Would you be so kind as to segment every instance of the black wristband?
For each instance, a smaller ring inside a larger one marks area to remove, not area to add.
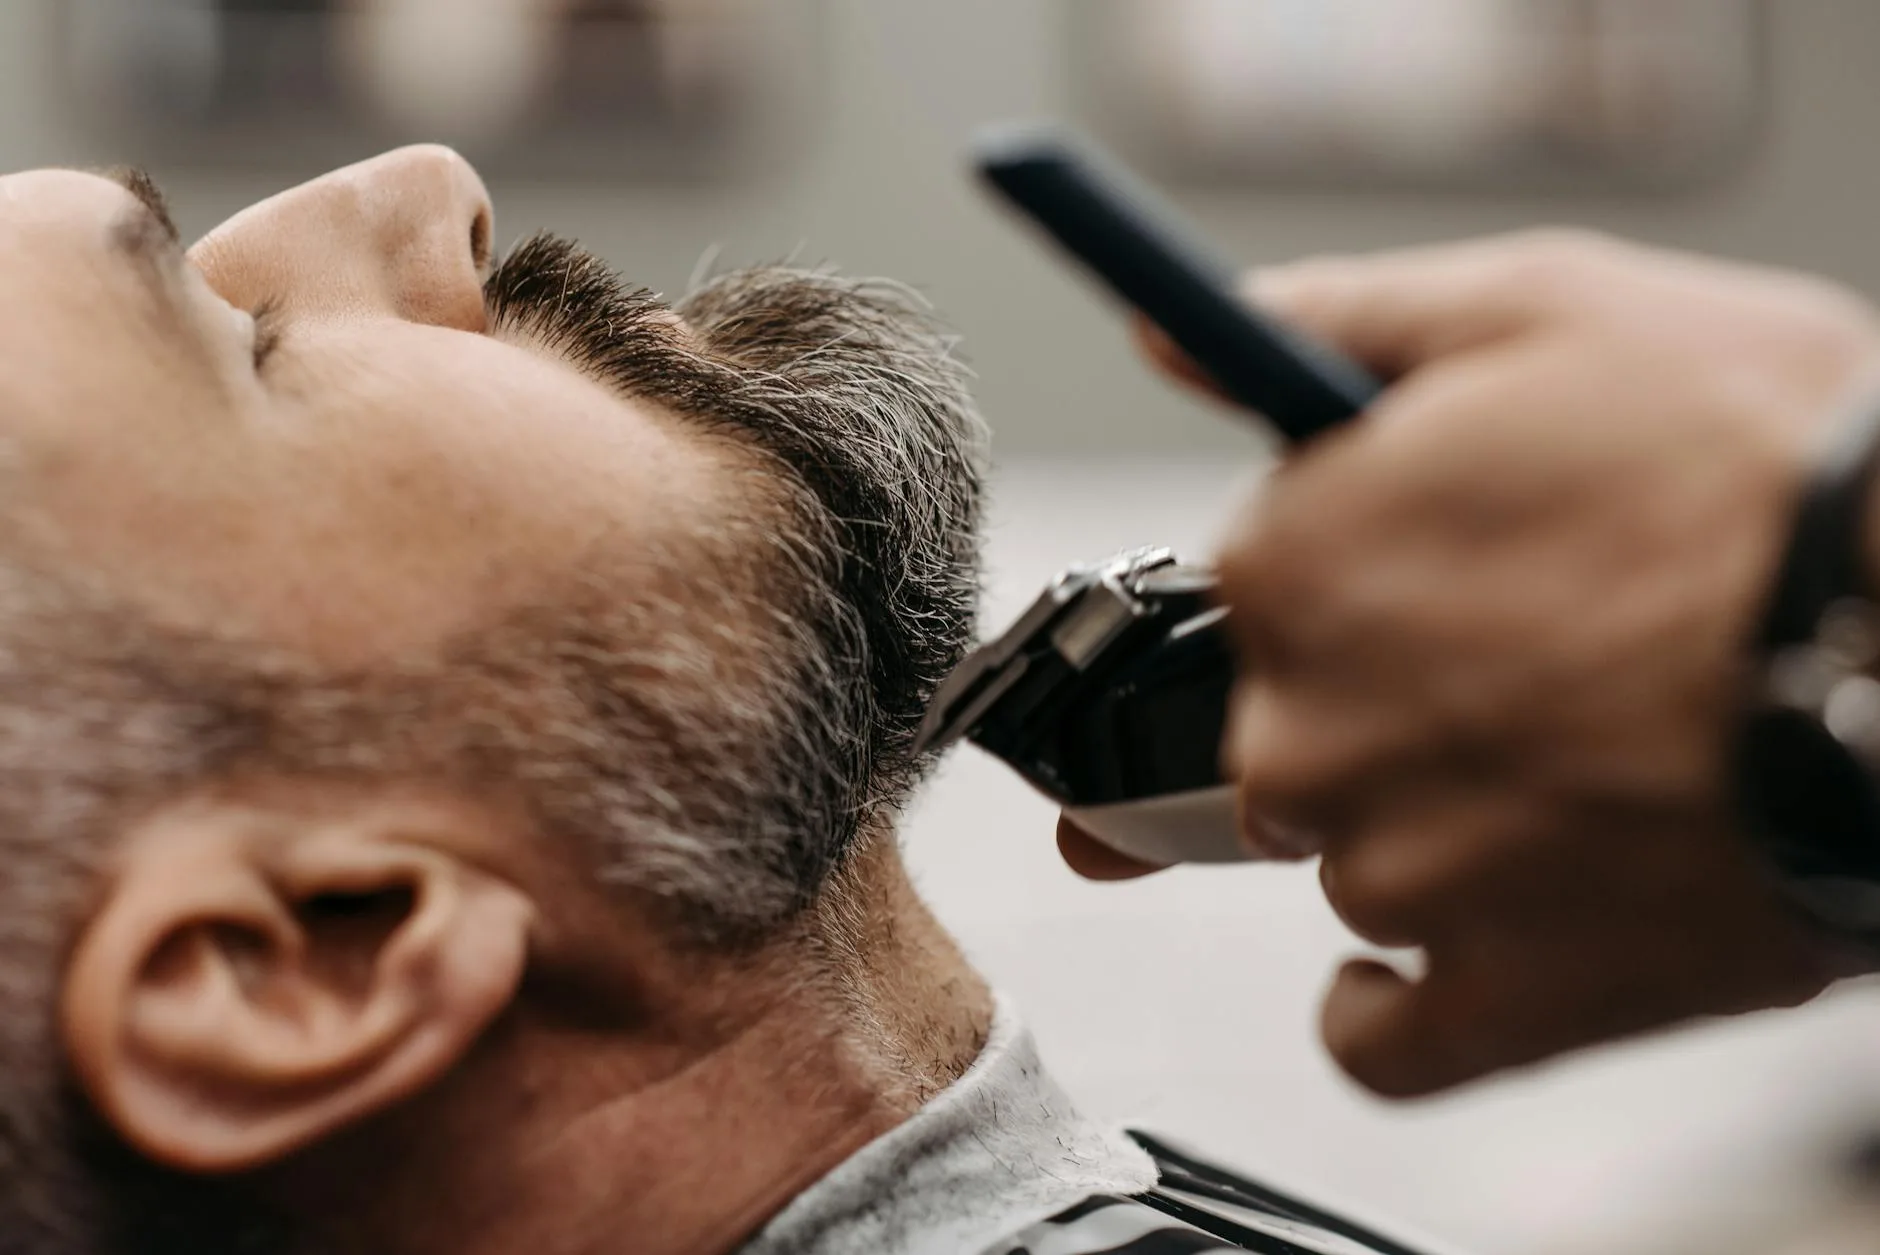
[[[1851,410],[1836,428],[1795,509],[1791,531],[1751,645],[1758,685],[1740,725],[1734,751],[1734,788],[1748,830],[1793,897],[1813,919],[1872,954],[1880,953],[1880,684],[1867,674],[1880,657],[1880,619],[1865,561],[1868,506],[1880,457],[1880,396]]]
[[[1794,517],[1787,546],[1777,572],[1755,642],[1756,654],[1766,658],[1778,650],[1812,640],[1824,616],[1838,602],[1853,598],[1872,599],[1865,563],[1867,510],[1876,464],[1880,464],[1880,396],[1855,407],[1832,434],[1832,439],[1809,482]]]

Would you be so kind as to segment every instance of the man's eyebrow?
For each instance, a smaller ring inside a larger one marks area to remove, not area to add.
[[[182,239],[163,193],[149,173],[138,168],[122,166],[93,172],[127,189],[137,202],[110,227],[110,242],[132,263],[162,307],[167,309],[174,293],[173,280],[183,261]],[[165,326],[174,325],[172,319],[164,318]]]
[[[132,194],[138,204],[111,226],[110,237],[113,245],[134,262],[154,281],[162,280],[180,257],[182,240],[165,196],[152,177],[142,169],[127,165],[87,171],[117,184]]]
[[[101,176],[119,184],[132,194],[143,207],[151,224],[156,227],[163,242],[171,246],[181,245],[181,235],[173,218],[166,196],[149,173],[139,168],[120,166],[99,171]]]

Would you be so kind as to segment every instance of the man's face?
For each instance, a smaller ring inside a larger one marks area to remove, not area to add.
[[[242,632],[351,662],[437,637],[527,597],[573,553],[607,542],[624,554],[710,519],[722,453],[680,430],[653,405],[613,391],[534,338],[490,326],[482,286],[490,265],[491,209],[477,174],[447,149],[410,148],[337,172],[249,209],[185,252],[158,205],[108,178],[53,170],[0,177],[0,474],[5,474],[5,546],[73,568],[166,615],[219,618]]]
[[[0,178],[0,1250],[238,1250],[247,1210],[202,1207],[197,1179],[279,1166],[448,1081],[493,1021],[540,988],[579,988],[580,1025],[646,1017],[647,977],[633,947],[727,954],[778,938],[920,773],[910,746],[927,694],[963,650],[974,612],[979,424],[950,340],[906,289],[775,267],[722,275],[670,312],[567,244],[537,238],[492,266],[490,208],[478,176],[453,153],[418,147],[345,169],[247,210],[186,251],[147,183],[56,170]]]

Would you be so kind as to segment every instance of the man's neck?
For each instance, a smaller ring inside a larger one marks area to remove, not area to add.
[[[709,998],[720,1008],[687,1025],[655,1016],[647,1023],[584,1034],[518,1023],[504,1026],[443,1094],[395,1120],[396,1128],[370,1131],[319,1174],[344,1186],[312,1193],[318,1212],[348,1217],[331,1239],[348,1251],[405,1255],[615,1255],[713,1255],[734,1250],[793,1198],[874,1138],[897,1125],[968,1068],[984,1041],[991,1014],[990,993],[910,889],[890,845],[859,860],[806,925],[802,946],[748,979],[719,982]],[[385,1164],[383,1172],[366,1169],[361,1157]]]
[[[628,1249],[653,1255],[711,1255],[732,1250],[793,1198],[850,1155],[910,1114],[886,1078],[868,1077],[838,1040],[818,1039],[781,1008],[746,1028],[739,1036],[659,1081],[604,1103],[549,1132],[492,1175],[475,1223],[448,1243],[432,1244],[433,1229],[422,1224],[408,1232],[413,1242],[399,1251],[490,1255],[527,1251],[534,1255],[599,1255]]]

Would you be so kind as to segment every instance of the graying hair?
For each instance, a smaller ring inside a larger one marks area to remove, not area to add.
[[[521,246],[490,285],[495,318],[569,349],[598,375],[757,455],[751,486],[756,526],[739,541],[762,659],[745,691],[753,743],[667,762],[668,788],[680,795],[701,764],[739,757],[749,770],[713,791],[708,814],[675,806],[653,841],[644,830],[617,843],[608,874],[678,901],[694,924],[721,935],[762,933],[815,897],[865,826],[900,806],[923,771],[911,744],[932,691],[961,657],[975,624],[985,434],[956,345],[913,291],[885,281],[847,279],[827,271],[778,267],[732,272],[705,284],[676,305],[688,332],[676,335],[647,294],[624,291],[609,272],[562,241],[541,236]],[[720,685],[700,714],[709,726],[724,726],[731,693]],[[717,640],[715,650],[737,657],[736,641]],[[643,754],[643,738],[628,735],[619,742]],[[599,822],[598,831],[625,833],[620,823]]]
[[[0,1255],[49,1249],[127,1252],[278,1250],[283,1239],[220,1185],[155,1173],[115,1144],[60,1085],[53,1012],[64,932],[108,850],[116,818],[193,786],[255,770],[360,779],[425,779],[522,799],[544,834],[591,860],[597,873],[672,921],[676,939],[713,948],[761,944],[814,902],[857,845],[901,805],[925,768],[911,744],[926,701],[968,644],[975,611],[983,433],[954,344],[908,289],[814,270],[768,268],[724,274],[679,303],[687,330],[571,246],[544,238],[520,247],[490,281],[496,324],[568,351],[594,373],[653,401],[733,452],[749,506],[661,554],[579,554],[553,596],[434,649],[341,675],[268,644],[163,629],[68,577],[0,567],[0,1034]]]

